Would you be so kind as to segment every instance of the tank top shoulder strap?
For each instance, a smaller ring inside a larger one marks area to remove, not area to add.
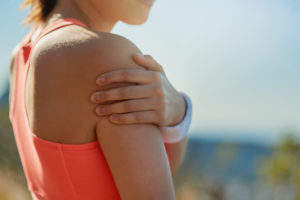
[[[40,34],[36,37],[34,41],[32,42],[31,47],[34,47],[39,40],[46,35],[53,31],[66,26],[72,25],[76,25],[84,27],[88,27],[84,23],[76,19],[70,18],[62,18],[64,19],[60,19],[49,25],[42,30]]]

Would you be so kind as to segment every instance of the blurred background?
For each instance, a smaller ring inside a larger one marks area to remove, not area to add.
[[[151,54],[164,68],[170,81],[178,90],[185,91],[193,100],[193,116],[187,153],[183,165],[174,178],[177,200],[300,200],[300,194],[300,62],[300,0],[195,0],[175,1],[157,0],[152,9],[149,20],[142,26],[130,26],[119,22],[112,32],[130,38],[145,54]],[[25,200],[30,199],[8,116],[9,62],[11,51],[30,30],[20,23],[28,12],[17,10],[22,0],[7,0],[0,2],[0,123],[0,200]]]

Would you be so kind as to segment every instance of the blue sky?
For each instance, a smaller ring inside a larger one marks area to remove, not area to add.
[[[240,138],[254,138],[258,140],[276,140],[284,129],[300,130],[300,38],[300,0],[195,0],[175,1],[157,0],[151,12],[150,17],[146,24],[139,26],[129,26],[119,22],[112,32],[125,36],[135,43],[144,53],[152,55],[165,68],[168,78],[178,90],[184,91],[191,96],[194,108],[192,130],[205,137]],[[0,22],[2,26],[0,33],[0,86],[4,85],[8,75],[8,63],[10,52],[13,48],[24,36],[28,30],[21,27],[20,22],[26,13],[16,10],[21,0],[7,0],[1,2]]]

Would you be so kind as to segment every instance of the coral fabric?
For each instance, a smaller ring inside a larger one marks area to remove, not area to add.
[[[62,19],[55,22],[44,29],[34,42],[31,41],[33,31],[25,37],[15,58],[14,83],[14,87],[12,96],[9,116],[12,124],[16,143],[26,178],[28,186],[34,200],[119,200],[121,199],[110,170],[102,151],[99,145],[98,141],[82,144],[65,144],[48,141],[36,136],[30,129],[28,122],[27,112],[25,106],[25,83],[29,66],[30,56],[31,50],[39,39],[45,35],[59,28],[71,25],[77,25],[85,27],[87,26],[75,19]]]

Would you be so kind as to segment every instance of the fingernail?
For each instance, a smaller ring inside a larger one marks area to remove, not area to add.
[[[100,99],[98,95],[92,95],[91,99],[93,103],[94,102],[98,102]]]
[[[103,107],[98,107],[96,110],[97,113],[100,114],[104,114],[105,112],[105,108]]]
[[[112,115],[110,118],[112,119],[110,120],[117,121],[119,120],[119,116],[117,115]]]
[[[99,77],[101,78],[98,78],[96,82],[97,84],[101,84],[105,82],[105,78],[103,77]]]

